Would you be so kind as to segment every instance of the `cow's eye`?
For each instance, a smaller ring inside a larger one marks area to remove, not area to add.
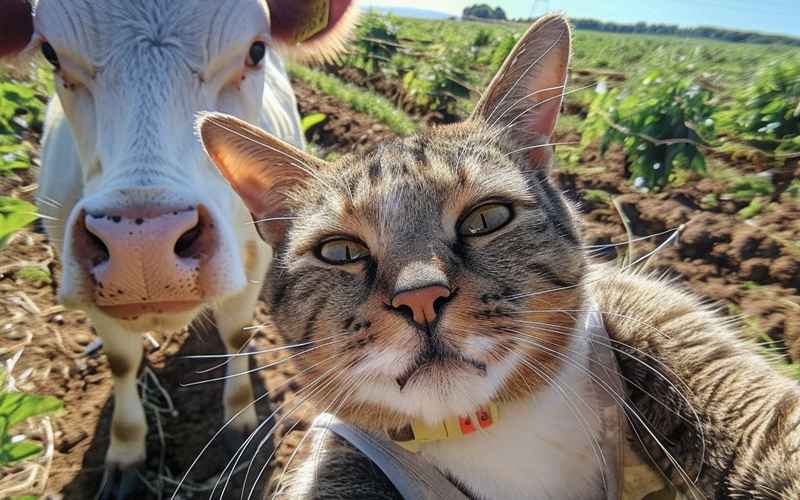
[[[247,61],[247,65],[253,67],[257,66],[263,59],[266,53],[266,47],[264,41],[255,41],[251,46],[248,53]]]
[[[60,69],[60,63],[57,55],[55,50],[49,42],[44,42],[41,46],[41,51],[44,57],[56,70]]]

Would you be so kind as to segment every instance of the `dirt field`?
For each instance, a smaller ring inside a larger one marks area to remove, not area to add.
[[[554,174],[569,197],[580,202],[586,221],[584,232],[588,245],[600,245],[627,240],[620,213],[628,217],[633,235],[646,236],[686,225],[676,241],[656,254],[651,267],[670,273],[702,296],[720,303],[728,314],[741,315],[750,332],[759,332],[794,359],[800,361],[800,248],[800,205],[778,189],[773,197],[778,209],[742,222],[735,215],[743,203],[725,199],[713,208],[703,208],[706,195],[721,190],[713,178],[689,178],[683,185],[659,194],[640,194],[625,184],[622,154],[611,152],[602,162],[606,167],[593,169],[597,153],[589,149],[580,160],[581,169],[559,169]],[[65,310],[54,301],[58,275],[51,246],[40,232],[20,232],[0,255],[0,358],[25,348],[15,371],[23,388],[54,395],[64,400],[65,412],[53,420],[55,448],[50,458],[40,459],[50,464],[46,492],[67,499],[91,499],[101,479],[103,457],[107,446],[112,405],[110,372],[103,351],[89,353],[96,338],[83,313]],[[153,490],[142,498],[169,498],[175,483],[222,424],[221,386],[219,382],[183,387],[186,383],[222,376],[222,367],[201,374],[216,363],[186,358],[194,354],[222,353],[222,345],[209,321],[201,321],[189,332],[153,335],[156,344],[146,342],[146,367],[141,380],[146,397],[150,427],[145,478]],[[321,151],[341,153],[366,147],[390,134],[387,127],[351,110],[343,110],[340,104],[295,82],[302,115],[321,110],[329,119],[309,133]],[[309,411],[297,396],[300,386],[291,378],[296,372],[290,360],[252,374],[257,396],[269,391],[272,408],[282,407],[277,435],[280,440],[290,430],[303,431]],[[180,498],[207,498],[228,457],[221,442],[214,442],[191,471],[187,485],[180,490]],[[33,177],[1,178],[3,192],[33,200]],[[264,349],[277,344],[262,305],[254,324],[265,325],[254,333],[253,349]],[[55,281],[35,283],[20,277],[18,271],[33,264],[54,270]],[[635,255],[642,255],[669,237],[669,233],[635,244]],[[279,449],[277,471],[287,458],[300,433],[295,431]],[[235,475],[226,497],[238,498],[244,477],[243,471]],[[769,173],[774,178],[800,175],[797,163]],[[257,367],[285,357],[279,354],[254,356],[250,365]],[[598,258],[613,258],[620,247],[597,248]],[[599,189],[617,198],[620,211],[606,199],[592,194]],[[266,397],[257,406],[260,418],[271,414]],[[757,166],[741,165],[751,173],[762,170]],[[288,410],[300,405],[299,410],[288,416]],[[245,488],[251,488],[254,471]],[[256,471],[264,464],[261,456]]]

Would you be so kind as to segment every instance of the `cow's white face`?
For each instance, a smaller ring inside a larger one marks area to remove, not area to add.
[[[296,144],[302,143],[293,96],[271,38],[269,9],[263,0],[40,0],[35,7],[33,46],[37,46],[54,67],[57,92],[79,155],[83,192],[65,222],[61,252],[64,271],[60,292],[62,302],[81,308],[93,308],[135,330],[181,327],[201,309],[241,291],[247,284],[248,256],[255,252],[250,245],[260,245],[241,201],[208,161],[194,133],[193,124],[199,111],[216,110],[229,113],[261,126]],[[58,161],[43,164],[44,175],[52,175]]]

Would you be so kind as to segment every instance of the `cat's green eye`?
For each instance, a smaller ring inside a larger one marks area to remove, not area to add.
[[[326,241],[321,244],[317,249],[317,257],[328,264],[337,265],[342,265],[356,262],[369,256],[369,249],[364,245],[352,240],[340,238]]]
[[[512,218],[512,210],[508,205],[497,203],[488,203],[477,207],[464,218],[460,224],[458,230],[460,235],[467,237],[485,235],[493,232],[505,226]]]

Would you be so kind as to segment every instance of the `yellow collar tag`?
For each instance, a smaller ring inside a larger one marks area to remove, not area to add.
[[[304,13],[305,17],[305,23],[298,26],[294,34],[295,43],[301,43],[311,38],[328,27],[330,20],[330,0],[311,0],[308,4]]]
[[[414,436],[407,440],[393,439],[394,442],[409,451],[415,453],[419,451],[420,445],[432,442],[453,439],[471,434],[480,429],[486,429],[496,424],[499,418],[499,409],[495,403],[488,403],[470,415],[450,417],[439,423],[430,425],[419,419],[414,419],[410,425],[410,430],[405,428],[403,434]]]

